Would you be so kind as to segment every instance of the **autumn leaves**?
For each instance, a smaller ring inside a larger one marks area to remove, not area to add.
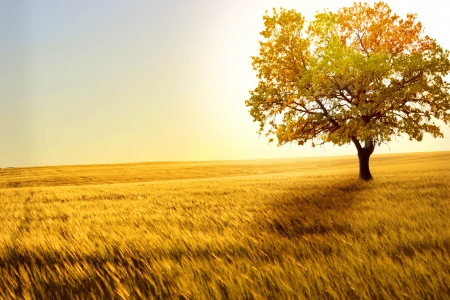
[[[253,67],[257,72],[258,86],[250,93],[251,97],[246,102],[255,121],[260,123],[260,132],[276,136],[279,145],[292,142],[302,145],[310,141],[312,145],[321,145],[330,142],[337,145],[353,142],[357,148],[359,143],[369,140],[378,145],[389,141],[395,136],[406,134],[412,140],[420,141],[426,132],[438,138],[443,135],[434,121],[439,118],[447,124],[450,120],[450,85],[443,79],[450,71],[449,52],[438,45],[434,39],[424,35],[422,25],[415,14],[408,14],[405,20],[393,13],[387,4],[379,2],[372,5],[356,3],[351,7],[343,7],[335,13],[327,11],[317,14],[307,27],[303,16],[294,10],[273,10],[272,16],[264,15],[265,30],[260,33],[264,38],[260,43],[260,55],[253,57]]]

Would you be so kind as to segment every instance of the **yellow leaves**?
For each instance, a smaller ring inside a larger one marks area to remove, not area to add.
[[[267,14],[263,17],[266,28],[261,33],[265,40],[260,42],[260,56],[256,57],[252,57],[253,67],[258,73],[257,77],[261,80],[265,80],[272,81],[278,84],[284,84],[292,82],[298,77],[300,72],[305,70],[309,55],[309,40],[302,38],[300,33],[303,31],[303,26],[305,21],[302,15],[292,10],[281,9],[279,13],[275,8],[271,17]]]
[[[289,97],[288,98],[287,104],[291,104],[295,102],[296,98],[295,95],[292,95]]]
[[[363,139],[375,138],[379,141],[389,141],[392,135],[411,134],[413,138],[421,137],[422,131],[429,132],[431,127],[424,127],[423,119],[437,118],[446,120],[450,119],[449,91],[443,78],[450,70],[449,52],[444,50],[427,36],[423,36],[422,27],[415,14],[409,14],[403,19],[393,13],[387,4],[379,2],[371,6],[365,3],[342,8],[336,14],[328,11],[318,14],[304,31],[304,17],[292,10],[273,10],[273,15],[263,17],[266,27],[262,34],[265,39],[260,44],[260,56],[252,58],[259,82],[257,87],[246,102],[255,121],[260,122],[260,132],[269,127],[268,134],[276,134],[279,144],[294,141],[301,145],[314,139],[320,145],[327,141],[340,145],[350,142],[353,135]],[[417,106],[424,106],[431,112],[425,114]],[[438,102],[433,99],[447,99]],[[404,105],[412,101],[413,105]],[[271,122],[277,116],[277,121]]]

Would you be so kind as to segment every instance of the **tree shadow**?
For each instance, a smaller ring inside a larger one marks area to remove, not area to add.
[[[273,232],[287,238],[300,238],[306,235],[321,235],[331,233],[345,234],[352,232],[352,217],[358,194],[370,187],[370,183],[354,180],[355,181],[337,182],[325,188],[321,187],[312,188],[306,191],[299,188],[292,190],[282,197],[273,202],[271,209],[262,217],[260,225],[264,231]]]

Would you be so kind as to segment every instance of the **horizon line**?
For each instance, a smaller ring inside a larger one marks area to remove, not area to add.
[[[330,155],[316,156],[292,157],[268,158],[260,158],[238,159],[226,159],[204,160],[163,160],[149,161],[127,162],[96,163],[88,164],[72,164],[50,165],[39,165],[8,167],[0,167],[0,170],[7,169],[39,168],[58,167],[90,166],[124,165],[144,164],[185,163],[202,163],[215,162],[219,163],[230,162],[261,161],[289,160],[297,159],[301,159],[322,158],[325,156],[329,158],[332,157],[343,157],[356,156],[357,158],[357,153],[353,154]],[[384,155],[399,155],[410,154],[431,153],[446,152],[450,152],[450,150],[437,150],[435,151],[414,151],[408,152],[386,153],[375,153],[371,155],[371,157],[375,156]]]

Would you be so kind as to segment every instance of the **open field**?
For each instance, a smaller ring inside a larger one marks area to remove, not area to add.
[[[397,155],[374,155],[371,160],[372,182],[358,181],[358,156],[351,157],[249,161],[178,163],[151,163],[116,165],[70,166],[0,169],[0,299],[93,299],[139,299],[144,298],[173,299],[450,299],[450,151]]]

